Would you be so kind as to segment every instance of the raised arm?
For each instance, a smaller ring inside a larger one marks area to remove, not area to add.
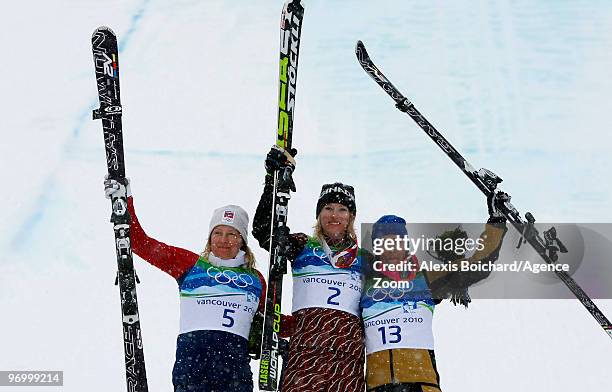
[[[466,306],[470,302],[470,298],[467,292],[468,287],[486,278],[490,275],[490,271],[478,270],[468,272],[456,271],[457,272],[435,271],[430,271],[425,274],[430,284],[430,288],[434,297],[439,300],[449,298],[455,303],[460,303]],[[479,242],[484,245],[481,250],[477,250],[472,256],[466,260],[470,263],[475,264],[495,262],[499,256],[499,252],[505,235],[507,231],[506,223],[506,219],[496,207],[498,200],[498,194],[492,194],[487,201],[489,218],[484,230],[480,237]]]
[[[153,238],[147,235],[139,223],[134,207],[133,200],[133,196],[128,197],[128,209],[131,218],[130,229],[132,249],[137,255],[146,261],[172,276],[177,280],[187,272],[196,262],[199,256],[195,253],[182,248],[168,245]]]
[[[142,228],[139,222],[134,208],[133,199],[131,195],[130,184],[129,179],[125,178],[125,185],[113,179],[107,177],[104,182],[106,198],[110,198],[118,193],[123,197],[127,197],[128,210],[131,219],[130,224],[130,238],[132,251],[146,261],[172,276],[178,280],[197,262],[199,255],[185,249],[168,245],[149,237]]]
[[[296,153],[293,149],[291,154],[283,149],[276,146],[273,146],[267,155],[265,165],[267,173],[265,180],[264,188],[257,207],[253,222],[253,235],[263,249],[269,250],[272,224],[272,214],[274,191],[274,180],[273,173],[288,166],[296,167],[293,157]],[[280,238],[284,236],[288,236],[287,246],[289,247],[287,255],[291,262],[301,251],[307,242],[307,237],[304,233],[290,234],[288,227],[281,227],[279,232],[274,234]],[[293,184],[290,186],[295,190]]]
[[[268,250],[269,246],[270,232],[271,228],[273,192],[273,176],[268,174],[265,179],[265,183],[262,194],[255,213],[253,221],[253,227],[252,234],[258,242],[261,248]]]

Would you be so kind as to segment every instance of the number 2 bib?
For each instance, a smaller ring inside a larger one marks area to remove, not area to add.
[[[333,266],[325,252],[315,240],[311,239],[302,252],[295,260],[292,265],[293,285],[293,312],[307,308],[326,308],[340,310],[360,317],[359,301],[361,297],[362,287],[361,260],[358,255],[353,264],[345,268],[338,268]]]

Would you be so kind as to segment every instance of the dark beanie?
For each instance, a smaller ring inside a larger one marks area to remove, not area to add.
[[[401,217],[394,215],[383,215],[378,221],[374,223],[372,230],[372,240],[377,238],[381,238],[387,235],[393,234],[401,236],[406,236],[407,234],[406,221]]]
[[[333,203],[338,203],[346,206],[353,215],[356,215],[356,209],[354,187],[337,182],[332,184],[323,184],[321,192],[317,203],[316,212],[316,217],[318,217],[321,211],[326,204]]]

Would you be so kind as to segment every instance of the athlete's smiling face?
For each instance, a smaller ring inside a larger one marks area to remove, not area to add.
[[[347,207],[338,203],[329,203],[324,206],[320,213],[319,217],[323,233],[329,238],[333,240],[341,240],[345,237],[348,227],[351,215],[351,214]]]
[[[235,229],[229,226],[223,225],[217,225],[211,233],[210,242],[211,251],[214,255],[225,260],[235,258],[243,244],[242,238],[239,232]]]

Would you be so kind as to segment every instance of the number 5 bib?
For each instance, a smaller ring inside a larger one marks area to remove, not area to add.
[[[180,334],[196,330],[219,330],[233,333],[248,339],[251,323],[254,315],[257,310],[262,290],[262,285],[256,272],[241,268],[218,267],[211,264],[201,257],[185,278],[180,287],[181,306],[180,323]]]

